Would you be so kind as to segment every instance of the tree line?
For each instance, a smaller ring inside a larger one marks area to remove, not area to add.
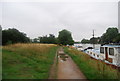
[[[6,30],[2,30],[2,45],[4,45],[16,43],[25,43],[30,42],[30,40],[26,35],[25,33],[21,32],[18,30],[14,28],[10,29],[10,28]]]
[[[83,39],[82,38],[81,43],[85,43],[98,44],[103,44],[116,43],[120,43],[120,33],[119,33],[117,28],[111,27],[113,28],[108,28],[105,33],[103,33],[101,37],[93,37],[89,39],[91,40],[87,39]]]
[[[73,45],[75,43],[72,37],[72,33],[69,31],[65,29],[64,29],[60,31],[59,32],[58,38],[57,36],[56,38],[54,34],[44,35],[46,36],[40,36],[36,38],[32,39],[31,39],[28,37],[27,36],[25,33],[21,32],[18,30],[14,28],[10,28],[8,29],[2,30],[2,45],[12,44],[17,43],[39,43],[54,44],[69,45]],[[116,43],[120,43],[120,33],[119,33],[117,28],[108,28],[104,34],[100,37],[93,37],[89,39],[82,39],[81,43],[86,43],[97,44],[101,44]]]
[[[74,43],[74,41],[72,37],[71,32],[65,29],[61,31],[59,31],[59,33],[58,37],[54,37],[56,36],[53,34],[49,34],[49,36],[46,35],[46,36],[39,37],[32,40],[32,42],[37,43],[41,43],[54,44],[68,45],[73,45]]]
[[[74,43],[74,41],[72,37],[71,32],[65,29],[61,31],[59,31],[59,33],[58,37],[54,37],[56,36],[53,34],[49,34],[49,36],[45,35],[47,36],[42,36],[32,39],[31,39],[28,37],[27,36],[25,33],[21,32],[18,30],[14,28],[10,28],[8,29],[2,30],[2,45],[5,45],[17,43],[39,43],[54,44],[69,45],[73,45]]]

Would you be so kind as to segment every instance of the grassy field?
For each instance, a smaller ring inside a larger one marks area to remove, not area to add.
[[[3,74],[2,72],[3,79],[47,79],[49,77],[49,73],[51,66],[53,63],[56,51],[58,47],[59,46],[57,46],[53,44],[15,44],[13,45],[3,46],[2,56],[3,58],[2,57],[3,64],[2,62],[3,66],[2,66],[3,68],[2,70]]]
[[[86,54],[75,49],[73,49],[65,47],[64,49],[66,53],[70,55],[71,57],[82,71],[86,77],[86,78],[91,80],[92,81],[94,79],[98,80],[101,79],[118,79],[119,78],[118,73],[119,72],[115,69],[114,69],[110,66],[109,66],[102,62],[94,59],[91,59],[89,55]]]

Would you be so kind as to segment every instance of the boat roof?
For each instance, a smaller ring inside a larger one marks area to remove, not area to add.
[[[102,45],[104,46],[100,46],[103,47],[120,47],[120,45]]]
[[[93,49],[92,51],[95,53],[100,53],[100,50],[98,49]]]

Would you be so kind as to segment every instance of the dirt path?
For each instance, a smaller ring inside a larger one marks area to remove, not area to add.
[[[57,75],[57,79],[86,79],[82,72],[81,72],[77,66],[73,61],[71,58],[71,57],[64,53],[63,49],[61,47],[58,52],[58,68]]]

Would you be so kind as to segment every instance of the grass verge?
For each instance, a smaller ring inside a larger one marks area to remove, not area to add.
[[[78,66],[84,74],[86,77],[88,79],[92,81],[95,80],[95,81],[98,80],[99,81],[100,79],[104,79],[106,81],[106,79],[110,79],[108,80],[112,79],[116,81],[117,78],[118,80],[118,74],[117,76],[118,72],[115,68],[114,70],[111,66],[109,66],[102,62],[98,60],[93,59],[88,55],[75,49],[64,47],[64,49],[65,53],[69,54],[74,61]]]
[[[49,44],[13,44],[15,45],[4,46],[2,52],[2,57],[3,63],[2,67],[3,67],[2,71],[2,75],[3,79],[47,79],[49,77],[49,73],[51,66],[53,63],[57,48],[59,48],[55,45]]]

